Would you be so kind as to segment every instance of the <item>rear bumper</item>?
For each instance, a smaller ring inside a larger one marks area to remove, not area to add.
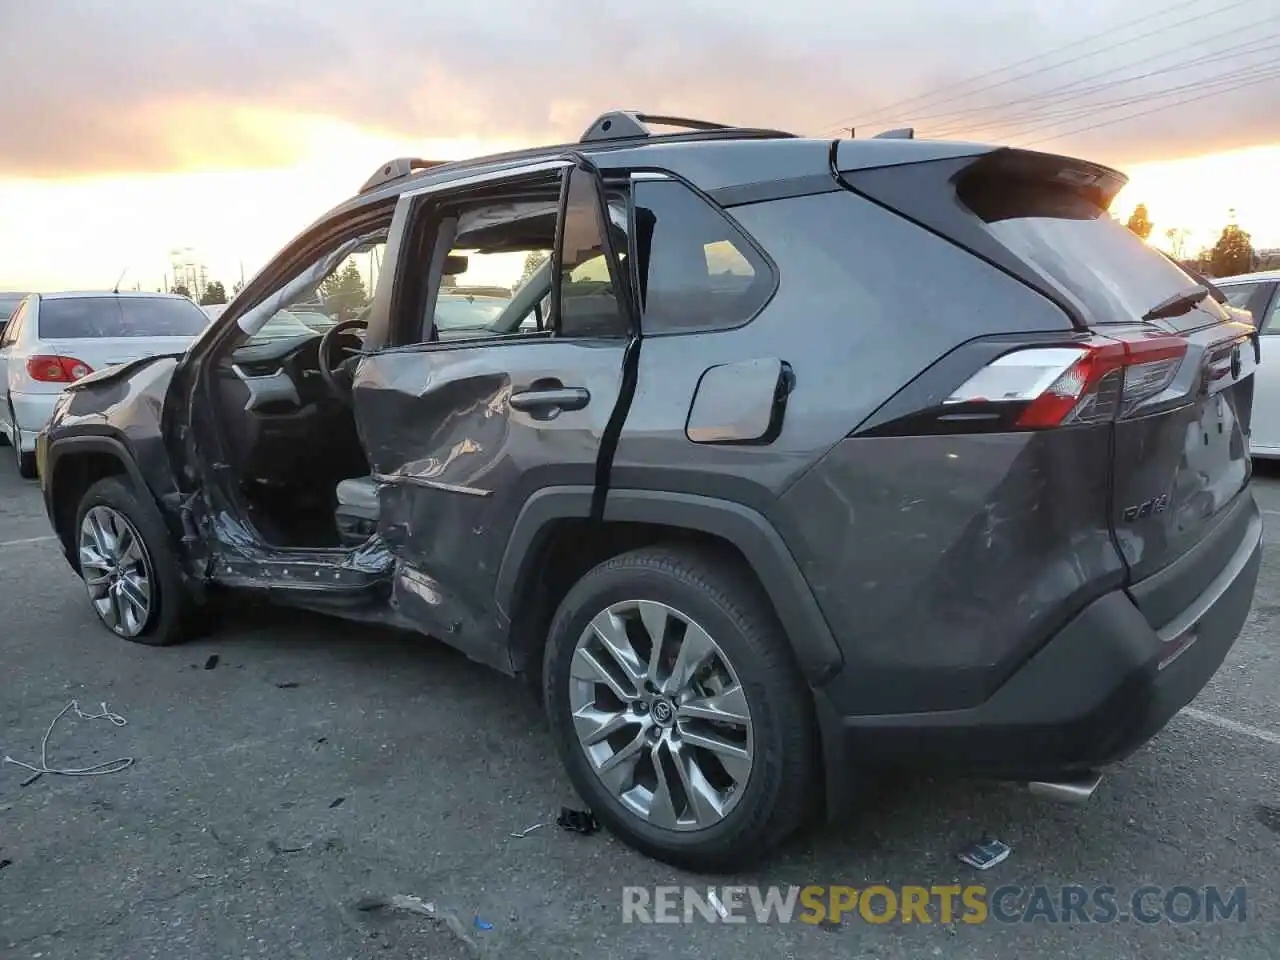
[[[1119,761],[1145,743],[1199,693],[1220,666],[1244,624],[1252,602],[1261,556],[1262,519],[1249,491],[1238,508],[1246,512],[1242,536],[1215,578],[1162,628],[1153,628],[1125,590],[1109,592],[1079,613],[981,705],[966,709],[886,716],[839,716],[819,689],[817,708],[823,736],[832,803],[847,799],[849,768],[855,765],[885,765],[1014,780],[1052,779]]]
[[[24,452],[35,452],[36,435],[47,426],[51,418],[60,393],[49,393],[33,394],[16,392],[10,395],[16,421],[22,433],[22,448]]]

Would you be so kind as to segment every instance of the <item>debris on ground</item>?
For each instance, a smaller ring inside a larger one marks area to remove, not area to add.
[[[979,870],[987,870],[1005,860],[1011,854],[1011,849],[1007,844],[995,839],[985,839],[962,852],[958,857],[962,862]]]
[[[134,764],[133,757],[124,757],[82,768],[53,768],[48,765],[48,743],[55,726],[72,709],[80,719],[91,721],[105,719],[115,726],[120,727],[127,725],[127,719],[110,711],[104,701],[101,705],[101,713],[87,714],[82,711],[77,700],[72,700],[57,714],[49,725],[42,739],[39,765],[29,764],[6,755],[1,762],[16,765],[34,773],[21,783],[23,787],[33,783],[46,773],[67,776],[96,776],[121,772]]]
[[[514,832],[509,834],[510,838],[520,839],[526,837],[534,831],[546,825],[545,822],[540,822],[534,824],[519,832]]]
[[[482,930],[491,930],[495,927],[493,923],[481,919],[479,915],[476,914],[473,921],[476,928]]]
[[[332,809],[342,805],[345,800],[345,797],[338,797],[329,804],[329,808]]]
[[[0,870],[1,870],[13,864],[13,860],[5,858],[7,859],[0,859]]]
[[[397,910],[431,918],[442,923],[477,957],[481,955],[478,944],[469,936],[460,920],[452,911],[438,906],[433,902],[411,895],[394,895],[390,897],[370,896],[362,898],[355,905],[356,909],[362,912],[370,912],[384,909]],[[491,925],[482,929],[490,929]]]
[[[297,688],[301,685],[295,681],[279,681],[274,684],[278,689],[292,689]]]
[[[266,845],[269,851],[275,855],[305,852],[310,846],[310,844],[305,844],[301,846],[284,846],[274,839],[267,841]]]
[[[585,835],[590,835],[598,829],[598,822],[594,814],[588,810],[575,810],[564,806],[557,820],[557,824],[566,831],[575,832]]]
[[[220,659],[219,654],[212,654],[206,659],[204,666],[204,670],[212,670],[217,667]]]

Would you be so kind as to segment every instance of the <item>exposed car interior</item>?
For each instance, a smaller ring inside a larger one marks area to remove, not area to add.
[[[352,378],[362,350],[365,322],[386,242],[386,229],[351,241],[237,319],[244,333],[216,366],[214,392],[224,451],[249,521],[266,543],[281,547],[348,547],[360,545],[376,530],[379,491],[363,448],[351,407]],[[556,238],[557,199],[550,196],[492,199],[445,211],[433,223],[432,259],[411,324],[410,338],[424,342],[551,334],[552,249]],[[609,308],[615,309],[603,256],[578,265],[566,279],[577,304],[588,306],[594,293]],[[621,205],[614,217],[625,218]]]

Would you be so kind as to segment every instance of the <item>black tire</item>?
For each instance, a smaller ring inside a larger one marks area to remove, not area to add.
[[[170,544],[169,535],[158,509],[145,492],[140,496],[131,482],[123,477],[113,476],[97,481],[86,491],[77,509],[75,529],[70,534],[77,545],[86,513],[95,506],[106,506],[124,516],[137,532],[150,574],[152,593],[149,615],[142,630],[134,636],[122,637],[130,641],[153,646],[164,646],[181,642],[192,634],[191,624],[196,604],[180,578],[178,560]],[[79,570],[79,552],[73,548],[73,553]]]
[[[19,476],[24,479],[36,479],[38,475],[36,459],[34,452],[23,452],[21,448],[21,430],[17,421],[16,415],[10,406],[10,418],[14,438],[12,442],[15,451],[17,468]]]
[[[790,650],[786,635],[752,575],[736,557],[718,550],[680,545],[661,545],[636,550],[605,561],[587,573],[566,595],[551,625],[543,663],[544,704],[558,749],[575,788],[603,825],[636,849],[656,859],[681,868],[711,872],[736,870],[764,857],[803,825],[814,804],[818,769],[817,746],[811,696]],[[674,608],[707,630],[731,662],[748,700],[755,745],[753,762],[746,786],[729,813],[713,825],[693,831],[677,831],[654,826],[627,809],[597,777],[574,731],[569,695],[570,670],[576,643],[596,615],[614,603],[630,600],[654,600]]]

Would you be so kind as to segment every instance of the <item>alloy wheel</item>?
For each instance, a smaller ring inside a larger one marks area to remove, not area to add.
[[[703,830],[726,817],[741,797],[751,773],[753,756],[753,728],[746,694],[728,657],[707,631],[675,608],[653,601],[617,602],[595,616],[576,643],[571,666],[569,699],[575,731],[594,773],[625,808],[652,826],[678,831]]]
[[[153,595],[153,573],[146,549],[136,529],[124,515],[108,506],[98,505],[88,510],[81,524],[78,553],[81,572],[95,610],[106,625],[122,637],[136,637],[147,625],[151,614]]]

